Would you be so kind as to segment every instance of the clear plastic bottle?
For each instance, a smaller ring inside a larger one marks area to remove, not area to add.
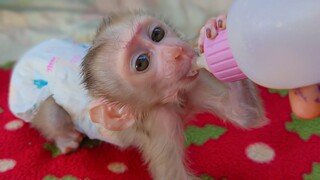
[[[256,83],[265,87],[280,89],[291,89],[310,85],[320,83],[320,0],[314,0],[302,1],[300,0],[235,0],[228,13],[227,24],[227,30],[220,32],[214,40],[206,39],[204,43],[205,55],[209,69],[213,74],[221,80],[226,81],[235,81],[247,77]],[[221,79],[219,73],[223,75]],[[231,76],[238,76],[234,78]]]

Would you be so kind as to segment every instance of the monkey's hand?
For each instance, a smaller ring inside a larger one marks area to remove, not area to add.
[[[204,41],[205,37],[210,38],[208,39],[213,39],[217,36],[217,32],[218,30],[222,30],[226,29],[226,18],[228,18],[224,15],[220,15],[220,16],[209,19],[203,27],[202,27],[200,31],[200,35],[198,41],[198,45],[201,53],[204,53]]]
[[[227,120],[241,127],[246,128],[257,128],[262,126],[268,123],[268,120],[265,115],[263,104],[258,94],[258,92],[254,84],[249,80],[244,80],[236,82],[228,83],[224,83],[218,80],[211,74],[205,69],[200,70],[196,85],[193,88],[186,92],[187,94],[188,103],[189,111],[199,113],[205,112],[209,112],[221,118],[222,119]]]

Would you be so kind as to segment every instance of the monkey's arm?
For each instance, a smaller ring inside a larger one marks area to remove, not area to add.
[[[123,132],[122,137],[126,139],[129,138],[135,137],[138,146],[142,152],[143,157],[149,165],[149,169],[152,175],[153,179],[158,180],[194,180],[196,179],[189,170],[186,166],[184,159],[185,158],[184,147],[184,137],[183,135],[184,123],[176,112],[175,107],[169,105],[166,107],[161,107],[149,112],[149,117],[142,122],[138,122],[131,128]]]
[[[228,120],[242,127],[248,128],[251,127],[256,127],[264,125],[267,121],[262,103],[255,86],[251,81],[245,80],[237,82],[227,83],[223,83],[219,81],[204,69],[201,69],[199,75],[196,85],[192,89],[187,92],[188,100],[188,106],[194,113],[209,112],[214,114],[218,116],[223,119]]]

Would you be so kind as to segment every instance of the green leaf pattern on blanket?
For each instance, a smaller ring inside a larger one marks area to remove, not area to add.
[[[320,118],[316,118],[311,120],[302,120],[298,118],[293,114],[291,115],[292,119],[292,122],[287,122],[286,124],[286,128],[287,130],[292,132],[296,132],[300,137],[301,138],[306,141],[312,136],[310,135],[320,135]]]
[[[272,89],[268,89],[270,93],[277,93],[282,97],[283,97],[287,96],[288,92],[288,90],[282,90]]]
[[[43,146],[44,149],[49,151],[51,152],[51,156],[54,158],[60,155],[61,154],[62,154],[59,148],[53,144],[45,143]]]
[[[204,174],[200,176],[200,180],[214,180],[216,179],[205,174]],[[219,180],[227,180],[227,178],[222,178],[220,179],[219,177]]]
[[[49,151],[51,152],[51,156],[54,158],[62,154],[58,147],[57,146],[53,144],[45,143],[43,146],[44,149]],[[101,145],[102,142],[98,140],[92,140],[88,138],[84,138],[80,145],[80,147],[82,147],[93,148],[98,146]]]
[[[0,114],[3,113],[3,110],[0,106]]]
[[[203,180],[213,180],[215,179],[205,174],[204,174],[202,175],[201,175],[200,179]]]
[[[217,139],[223,134],[226,132],[226,129],[221,127],[209,124],[203,127],[193,126],[188,126],[185,132],[186,141],[185,142],[185,146],[189,146],[192,144],[198,145],[203,145],[204,143],[210,139]]]
[[[303,179],[306,180],[319,180],[320,178],[320,163],[313,163],[312,172],[309,174],[304,174]]]
[[[63,178],[59,178],[53,175],[48,175],[44,177],[43,180],[79,180],[79,179],[71,175],[67,175],[62,177]],[[89,180],[89,178],[85,178],[84,180]]]
[[[0,64],[0,69],[5,70],[11,69],[14,65],[16,63],[14,61],[10,61],[2,64]]]

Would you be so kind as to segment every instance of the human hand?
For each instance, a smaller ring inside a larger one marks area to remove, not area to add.
[[[298,117],[302,119],[306,119],[306,120],[315,118],[320,117],[320,84],[316,84],[312,85],[295,89],[289,90],[289,98],[291,107],[294,114]]]

